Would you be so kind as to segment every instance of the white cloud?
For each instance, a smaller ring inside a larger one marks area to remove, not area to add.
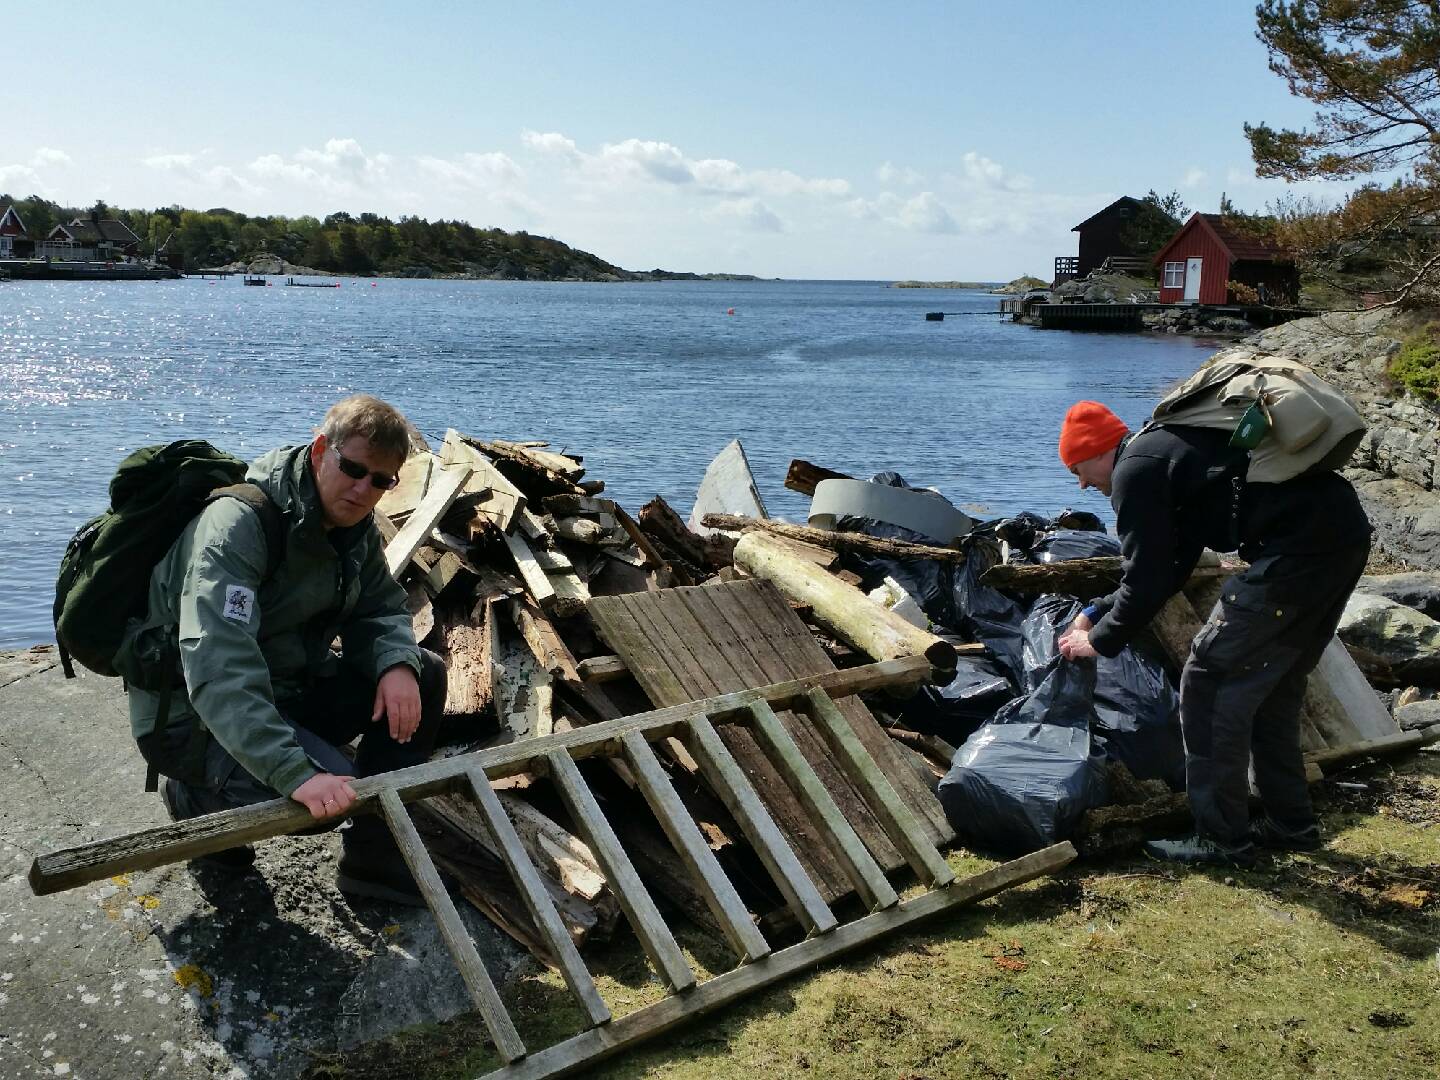
[[[228,166],[203,164],[208,151],[203,151],[199,154],[183,153],[159,154],[142,159],[142,164],[150,168],[169,173],[203,188],[250,193],[258,193],[264,190]]]
[[[511,187],[522,182],[524,175],[519,166],[505,153],[496,151],[485,153],[465,153],[457,159],[444,159],[426,156],[417,157],[416,161],[421,170],[455,187],[489,191]]]
[[[785,169],[747,169],[733,160],[722,158],[691,158],[675,145],[666,141],[632,138],[602,145],[596,154],[581,150],[573,140],[562,134],[525,131],[521,137],[524,145],[537,153],[557,161],[572,171],[572,179],[589,186],[613,189],[642,184],[658,184],[678,190],[692,190],[702,195],[781,198],[800,197],[844,198],[852,194],[851,182],[838,178],[810,178]]]
[[[343,139],[331,138],[321,150],[301,149],[295,156],[297,160],[315,166],[322,171],[329,171],[349,176],[358,182],[374,179],[382,179],[392,159],[383,153],[372,157],[366,154],[356,140],[348,138]]]
[[[1192,166],[1186,172],[1181,181],[1181,186],[1185,188],[1195,188],[1201,185],[1208,177],[1208,173],[1203,168]]]
[[[1022,174],[1012,174],[997,162],[982,154],[969,150],[961,157],[962,180],[969,185],[987,190],[1008,191],[1027,190],[1033,186],[1030,178]]]
[[[73,160],[68,154],[61,150],[49,147],[41,147],[36,150],[30,161],[31,166],[38,168],[50,165],[68,165],[73,164]]]
[[[254,175],[288,184],[311,188],[333,196],[350,196],[372,192],[388,184],[393,158],[386,154],[367,155],[356,139],[331,138],[320,149],[302,148],[289,159],[274,153],[263,155],[252,161],[247,168]]]
[[[39,175],[31,166],[16,164],[12,165],[0,166],[0,187],[6,187],[20,180],[34,188],[39,184]]]
[[[924,182],[924,176],[913,168],[897,166],[887,160],[876,170],[876,175],[882,184],[896,184],[904,186],[914,186]]]
[[[951,213],[932,192],[926,191],[915,196],[904,203],[899,210],[898,217],[899,223],[905,228],[912,231],[931,233],[955,233],[959,231],[959,227]]]
[[[556,155],[579,162],[582,156],[573,140],[559,133],[539,133],[527,130],[522,133],[521,137],[523,145],[538,152]]]
[[[708,214],[711,218],[734,220],[748,230],[757,232],[778,233],[786,231],[786,226],[777,214],[757,198],[727,199],[716,205]]]

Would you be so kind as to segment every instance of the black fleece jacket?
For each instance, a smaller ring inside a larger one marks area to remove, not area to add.
[[[1100,655],[1115,656],[1186,582],[1205,546],[1221,552],[1239,551],[1251,563],[1263,555],[1331,552],[1367,541],[1371,528],[1352,486],[1336,472],[1318,472],[1276,484],[1248,484],[1243,481],[1245,454],[1228,446],[1228,432],[1201,428],[1169,427],[1144,430],[1121,443],[1112,477],[1111,499],[1124,560],[1121,584],[1114,593],[1093,602],[1099,614],[1088,638]]]

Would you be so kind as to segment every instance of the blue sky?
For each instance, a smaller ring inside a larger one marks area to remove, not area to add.
[[[1250,0],[1218,0],[1202,5],[1151,3],[616,3],[144,2],[120,5],[49,0],[5,6],[13,76],[6,84],[6,136],[0,144],[0,189],[80,204],[226,206],[251,213],[322,214],[338,209],[445,217],[551,235],[625,266],[826,278],[1008,279],[1026,271],[1047,276],[1054,255],[1075,253],[1072,226],[1119,195],[1178,189],[1192,209],[1216,210],[1222,190],[1242,209],[1262,209],[1285,185],[1255,180],[1241,126],[1247,120],[1302,127],[1312,111],[1268,71]]]

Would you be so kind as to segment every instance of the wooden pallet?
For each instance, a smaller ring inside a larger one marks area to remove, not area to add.
[[[592,599],[587,608],[600,634],[621,657],[655,706],[673,706],[762,684],[834,671],[833,663],[783,597],[769,581],[749,580]],[[852,891],[841,853],[827,843],[813,816],[784,783],[753,729],[731,725],[720,732],[726,747],[750,776],[764,803],[828,903]],[[881,867],[888,871],[905,865],[905,853],[895,845],[862,786],[855,783],[835,761],[823,735],[807,715],[782,711],[777,719]],[[955,838],[936,797],[858,698],[848,697],[837,705],[844,718],[932,845],[944,845]]]
[[[833,699],[912,680],[929,668],[920,657],[783,682],[358,780],[356,813],[378,809],[397,841],[504,1063],[488,1075],[496,1080],[552,1077],[576,1071],[749,993],[928,917],[1062,868],[1076,856],[1071,844],[1059,844],[960,882],[871,757]],[[442,791],[463,794],[475,802],[586,1020],[586,1030],[536,1053],[528,1051],[479,956],[404,804]],[[595,854],[654,969],[670,992],[661,1000],[615,1020],[564,927],[490,782],[520,772],[547,773]],[[577,761],[596,756],[620,756],[701,890],[738,961],[738,966],[702,983],[698,980],[577,767]],[[303,806],[281,799],[43,855],[33,862],[29,881],[36,895],[72,888],[117,873],[165,865],[314,824]],[[650,744],[669,737],[682,739],[733,813],[810,937],[774,952],[684,808]],[[835,917],[719,733],[739,726],[749,730],[835,850],[871,913],[844,924]],[[778,717],[775,709],[803,711],[823,738],[841,774],[864,792],[883,828],[928,890],[902,902]]]

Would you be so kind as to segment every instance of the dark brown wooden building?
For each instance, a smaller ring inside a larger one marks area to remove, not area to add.
[[[1141,201],[1124,195],[1071,229],[1079,234],[1078,255],[1074,263],[1072,276],[1083,277],[1112,257],[1134,257],[1138,254],[1133,250],[1131,238],[1136,217],[1145,211]]]
[[[1293,305],[1299,300],[1299,271],[1291,255],[1270,239],[1246,230],[1234,220],[1217,214],[1195,213],[1154,257],[1161,272],[1160,302],[1169,303],[1231,304],[1237,302],[1229,283],[1236,282],[1255,288],[1262,303],[1274,305]]]

